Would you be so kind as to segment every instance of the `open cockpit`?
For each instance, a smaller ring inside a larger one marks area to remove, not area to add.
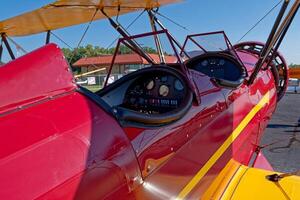
[[[165,125],[180,119],[188,112],[196,98],[199,90],[202,86],[196,84],[190,74],[191,71],[196,71],[207,77],[218,87],[222,87],[234,90],[239,87],[243,83],[247,73],[245,68],[230,44],[226,39],[227,38],[223,32],[216,33],[218,37],[220,33],[224,37],[223,43],[228,44],[225,48],[216,48],[221,51],[210,51],[197,43],[197,54],[192,55],[191,53],[196,51],[188,49],[186,44],[182,47],[176,45],[172,38],[166,30],[156,32],[148,33],[121,39],[119,41],[105,82],[106,86],[95,93],[109,108],[113,114],[123,126],[136,126],[140,127],[159,126]],[[110,83],[108,78],[112,76],[114,69],[114,61],[119,59],[118,56],[122,55],[121,49],[127,48],[127,53],[136,54],[144,59],[148,64],[146,67],[127,74],[118,80]],[[149,49],[149,37],[155,44],[155,39],[167,38],[167,42],[163,44],[169,44],[162,47],[164,52],[158,55],[160,61],[155,61],[151,55],[145,51],[147,49],[141,46],[146,44]],[[164,63],[167,56],[173,58],[171,63]],[[147,39],[145,44],[145,37]],[[188,39],[192,37],[188,36]]]

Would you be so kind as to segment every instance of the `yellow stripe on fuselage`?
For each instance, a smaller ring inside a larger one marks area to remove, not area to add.
[[[267,103],[269,103],[270,96],[270,92],[267,92],[259,102],[246,116],[226,140],[205,164],[189,182],[182,190],[177,197],[176,200],[181,200],[185,198],[193,189],[205,175],[209,170],[217,161],[228,148],[240,134],[253,118]]]

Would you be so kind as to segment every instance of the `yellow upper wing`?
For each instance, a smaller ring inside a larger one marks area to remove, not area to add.
[[[109,16],[114,16],[145,9],[155,8],[164,5],[181,1],[182,0],[58,0],[39,9],[8,19],[0,21],[0,33],[4,33],[10,36],[22,36],[29,35],[70,26],[85,23],[91,21],[96,9],[100,9],[94,18],[95,21],[106,17],[100,11],[103,7],[105,11]]]

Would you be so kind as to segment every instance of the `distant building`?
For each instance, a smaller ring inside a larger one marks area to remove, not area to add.
[[[300,79],[300,68],[290,68],[289,70],[289,74],[290,78],[295,78]]]
[[[132,71],[143,68],[149,64],[146,60],[137,54],[125,54],[121,55],[117,55],[114,64],[112,73],[122,74],[126,74],[127,72]],[[82,58],[73,64],[73,67],[80,67],[81,69],[81,73],[83,73],[91,71],[102,68],[106,68],[107,69],[98,73],[102,74],[106,74],[111,64],[113,57],[113,55],[103,55],[103,56],[84,58]],[[174,56],[165,56],[167,64],[168,63],[173,63],[177,61],[176,57]],[[156,62],[159,63],[159,56],[156,54],[149,54],[152,59]]]
[[[113,55],[104,55],[96,57],[82,58],[73,64],[73,68],[80,68],[80,72],[81,74],[93,71],[99,69],[104,69],[99,71],[84,78],[81,78],[80,82],[90,84],[88,85],[98,84],[102,85],[106,77],[111,64],[112,63]],[[117,55],[112,69],[111,76],[111,82],[115,81],[124,75],[142,68],[149,66],[149,63],[142,57],[137,54],[123,54]],[[174,56],[165,56],[166,62],[169,63],[176,63],[178,59]],[[152,59],[157,63],[161,62],[157,54],[149,54]]]

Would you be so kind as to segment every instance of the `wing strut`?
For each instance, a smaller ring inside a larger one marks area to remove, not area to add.
[[[50,40],[51,32],[51,30],[48,30],[46,36],[46,40],[45,44],[49,44]]]
[[[278,41],[278,42],[275,47],[273,51],[273,53],[271,59],[270,58],[268,65],[266,66],[269,66],[270,65],[272,60],[274,60],[276,56],[276,52],[277,52],[286,34],[291,24],[294,19],[295,16],[298,11],[299,7],[299,5],[295,8],[296,10],[292,15],[290,19],[287,23],[286,27],[284,28],[283,32]]]
[[[159,54],[161,64],[162,63],[166,63],[166,62],[163,50],[159,36],[160,35],[154,35],[155,44],[157,49],[158,54]],[[157,32],[158,31],[157,29],[157,25],[156,27],[154,16],[151,10],[147,10],[149,16],[150,22],[152,29],[153,32]]]
[[[168,29],[158,20],[158,18],[154,15],[157,14],[162,15],[157,12],[154,13],[156,14],[154,14],[152,10],[149,10],[150,13],[151,11],[153,18],[153,19],[158,26],[161,26],[159,27],[163,30],[164,30]],[[177,41],[173,35],[169,32],[168,32],[172,40],[178,47],[182,49],[182,44],[181,46],[180,42]],[[181,52],[184,53],[189,59],[189,56],[185,51]]]
[[[252,84],[256,78],[260,70],[271,54],[271,58],[275,57],[276,51],[280,46],[297,12],[299,8],[300,4],[300,0],[296,0],[284,19],[283,21],[282,19],[283,17],[288,5],[290,1],[291,0],[285,0],[278,15],[271,32],[268,38],[267,42],[262,51],[260,55],[260,57],[255,66],[254,72],[252,74],[249,79],[248,84]],[[271,60],[267,60],[269,65],[272,59]],[[275,49],[273,49],[274,47],[275,45]]]
[[[1,38],[0,49],[0,63],[1,65],[3,51],[3,45],[2,44],[3,42]]]
[[[1,36],[2,40],[5,45],[12,60],[15,60],[15,55],[14,55],[12,50],[7,40],[5,33],[2,33]]]
[[[113,28],[119,32],[122,36],[122,37],[126,38],[130,38],[130,36],[128,32],[126,31],[122,25],[116,22],[109,16],[105,13],[104,9],[101,9],[101,12],[106,16]],[[135,40],[131,39],[132,40],[128,40],[129,45],[130,45],[134,48],[132,49],[137,49],[138,52],[137,53],[144,57],[148,62],[149,63],[154,63],[154,61],[148,54],[143,51],[141,47]]]

